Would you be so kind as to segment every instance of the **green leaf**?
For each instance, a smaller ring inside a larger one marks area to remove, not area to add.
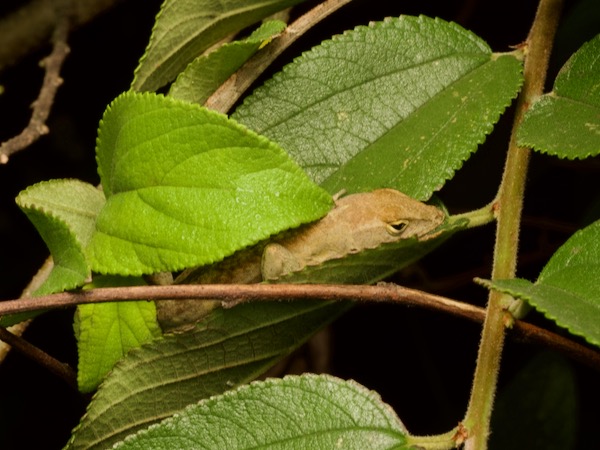
[[[384,187],[393,187],[417,199],[426,199],[448,180],[484,139],[501,113],[515,95],[521,83],[521,65],[513,56],[495,56],[482,40],[455,24],[436,19],[403,16],[356,29],[321,44],[297,59],[247,99],[232,117],[280,144],[307,172],[311,178],[332,193],[345,189],[350,193]]]
[[[104,195],[92,185],[76,180],[53,180],[28,187],[17,196],[16,202],[35,226],[47,245],[53,257],[54,267],[47,281],[33,295],[45,295],[82,286],[91,274],[83,252],[90,240],[94,229],[96,217],[105,203]]]
[[[352,381],[344,381],[331,376],[310,374],[256,382],[220,396],[209,399],[188,408],[176,416],[126,439],[114,449],[142,449],[189,448],[193,445],[197,448],[243,449],[258,448],[299,449],[407,449],[407,431],[390,407],[382,401],[379,395]]]
[[[4,316],[0,316],[0,326],[5,328],[10,327],[17,324],[34,318],[44,313],[46,310],[39,310],[35,311],[20,313],[11,314]]]
[[[221,0],[217,2],[213,0],[165,0],[157,17],[148,46],[135,72],[132,89],[138,91],[154,91],[174,80],[187,65],[208,48],[231,33],[239,31],[278,11],[302,2],[304,0]]]
[[[485,286],[527,301],[559,325],[566,328],[572,333],[583,337],[592,344],[600,346],[600,287],[598,275],[600,271],[600,220],[575,233],[553,256],[543,270],[535,283],[521,279],[499,280],[490,281],[478,280]]]
[[[545,352],[538,355],[527,364],[499,394],[492,416],[490,450],[561,450],[575,448],[577,408],[576,401],[575,378],[569,365],[561,358],[549,352]]]
[[[77,340],[78,354],[78,384],[80,391],[84,393],[94,391],[106,375],[113,367],[130,349],[138,347],[162,335],[156,319],[156,308],[154,302],[140,301],[138,302],[122,302],[80,305],[77,308],[74,327]],[[89,288],[141,285],[145,284],[143,280],[119,277],[97,277]]]
[[[600,154],[600,57],[600,34],[582,46],[567,62],[558,75],[552,92],[543,96],[533,104],[527,113],[517,135],[519,146],[532,147],[536,150],[563,158],[584,158]]]
[[[125,93],[117,98],[107,110],[100,125],[97,149],[99,171],[107,202],[98,217],[87,254],[93,271],[123,275],[136,275],[161,271],[175,271],[184,268],[212,263],[283,230],[318,219],[330,209],[332,200],[323,190],[312,183],[301,170],[278,146],[221,115],[196,105],[153,94]]]
[[[267,303],[243,304],[231,309],[215,311],[191,333],[170,335],[130,352],[115,367],[100,387],[89,406],[86,414],[72,436],[67,449],[94,449],[107,448],[134,432],[172,415],[186,406],[252,380],[272,366],[279,359],[304,343],[310,335],[349,308],[348,303],[305,302]]]
[[[16,202],[36,228],[51,252],[54,265],[48,279],[32,294],[36,296],[50,294],[82,286],[91,275],[83,250],[89,241],[94,229],[96,216],[105,202],[102,192],[91,185],[77,180],[53,180],[32,185],[18,194]],[[7,327],[40,315],[43,311],[28,312],[0,317],[0,326]]]
[[[207,55],[203,55],[197,58],[181,73],[171,87],[169,95],[177,99],[200,104],[204,104],[208,97],[238,69],[244,62],[265,45],[277,34],[285,29],[286,23],[279,21],[267,21],[256,30],[246,39],[223,45]]]

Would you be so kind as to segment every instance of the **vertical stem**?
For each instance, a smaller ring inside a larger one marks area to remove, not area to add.
[[[517,147],[516,132],[528,107],[543,91],[549,57],[562,6],[562,0],[540,0],[535,19],[526,42],[525,52],[526,56],[524,68],[524,86],[519,98],[502,181],[498,193],[496,205],[498,218],[492,279],[513,278],[515,275],[519,233],[526,177],[530,154],[530,149]],[[465,450],[486,450],[490,429],[490,420],[498,376],[501,354],[505,336],[505,322],[506,318],[504,295],[491,290],[489,297],[471,395],[467,411],[463,424],[466,430]]]

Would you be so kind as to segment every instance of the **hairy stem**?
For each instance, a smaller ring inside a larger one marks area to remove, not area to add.
[[[479,209],[460,214],[453,215],[449,217],[449,223],[456,223],[461,221],[464,219],[468,220],[467,228],[474,228],[485,225],[492,222],[495,218],[494,213],[494,202]]]
[[[524,68],[524,86],[518,101],[516,114],[503,177],[496,201],[496,207],[498,219],[492,278],[497,279],[513,278],[515,274],[518,248],[518,241],[526,177],[530,154],[530,150],[518,147],[516,141],[516,132],[528,107],[535,98],[542,94],[553,40],[562,7],[562,0],[540,0],[535,19],[526,43],[526,56]],[[469,404],[463,424],[468,429],[468,436],[465,442],[465,450],[482,450],[487,448],[487,442],[490,431],[490,421],[505,333],[505,323],[508,319],[505,310],[507,300],[504,294],[491,291],[489,298]]]

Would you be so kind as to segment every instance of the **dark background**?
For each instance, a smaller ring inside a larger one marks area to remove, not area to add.
[[[93,150],[98,122],[108,102],[129,87],[133,71],[147,43],[160,0],[128,0],[70,35],[71,52],[62,71],[63,81],[48,123],[51,133],[0,167],[0,299],[15,299],[45,259],[48,251],[36,231],[14,204],[14,198],[23,188],[43,180],[72,177],[98,184]],[[452,428],[462,418],[468,398],[481,325],[440,314],[399,306],[375,305],[357,307],[333,325],[333,348],[332,373],[343,378],[352,378],[380,393],[384,400],[392,405],[413,434],[435,434]],[[568,162],[534,153],[527,185],[519,276],[534,280],[549,257],[575,230],[600,217],[599,158]],[[0,448],[62,448],[84,411],[87,399],[70,390],[64,383],[14,351],[0,367]],[[403,14],[422,14],[455,21],[484,38],[495,51],[508,51],[525,39],[538,2],[518,0],[488,2],[475,0],[399,2],[369,0],[354,2],[320,25],[283,56],[276,66],[334,34],[366,22]],[[473,276],[489,277],[494,240],[493,224],[460,234],[415,266],[396,277],[397,282],[482,306],[488,293],[471,282]],[[453,214],[484,206],[494,197],[501,175],[511,121],[510,109],[487,141],[438,195]],[[36,98],[44,74],[37,64],[50,50],[46,46],[0,74],[5,93],[0,96],[0,142],[20,132],[29,120],[31,102]],[[57,358],[76,366],[76,352],[72,329],[72,311],[58,311],[39,318],[26,333],[25,337]],[[580,416],[578,449],[590,448],[599,417],[597,405],[600,398],[598,373],[569,359],[578,383]],[[550,81],[569,55],[600,30],[598,7],[589,25],[579,21],[567,22],[559,33],[553,58]],[[503,359],[501,386],[541,349],[508,340]],[[4,0],[0,5],[0,17],[17,7],[21,2]],[[553,326],[534,314],[527,319],[549,328]],[[566,18],[580,2],[567,2]]]

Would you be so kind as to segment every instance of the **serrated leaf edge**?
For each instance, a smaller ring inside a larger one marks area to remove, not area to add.
[[[76,234],[65,220],[48,208],[38,205],[36,206],[33,200],[27,202],[23,201],[22,196],[25,196],[27,192],[32,190],[42,185],[54,183],[51,179],[50,181],[43,181],[29,186],[18,194],[15,201],[21,210],[27,215],[27,211],[33,211],[41,213],[51,221],[61,225],[66,229],[68,234],[78,245],[77,251],[81,254],[86,262],[87,270],[87,277],[91,276],[91,269],[87,259],[84,245]],[[72,289],[82,286],[86,281],[81,281],[83,282],[74,285],[68,284],[62,284],[61,291]],[[75,272],[69,268],[61,265],[60,267],[73,273],[80,274]],[[43,283],[36,291],[42,288],[44,285]],[[47,248],[49,249],[49,244],[45,242]]]
[[[516,291],[512,288],[503,287],[495,285],[493,280],[490,280],[475,278],[474,281],[479,284],[491,290],[495,290],[502,293],[527,301],[535,310],[543,314],[545,318],[552,321],[559,327],[567,330],[573,335],[582,337],[588,342],[593,345],[600,347],[600,341],[598,342],[583,333],[577,329],[573,329],[572,325],[564,324],[545,308],[536,304],[532,299],[531,295],[526,294]],[[567,293],[570,296],[581,298],[579,295],[558,286],[553,285],[552,283],[542,282],[541,285],[545,285],[553,289]],[[539,284],[521,279],[529,283],[534,288]]]
[[[226,401],[230,399],[234,400],[246,391],[254,390],[258,386],[264,389],[280,385],[286,386],[289,382],[293,382],[297,380],[322,381],[329,383],[334,383],[350,387],[360,394],[366,399],[383,407],[384,410],[396,420],[396,424],[400,429],[399,431],[407,438],[410,436],[404,425],[400,420],[391,406],[383,401],[379,393],[369,389],[353,380],[346,380],[327,374],[318,374],[307,373],[300,375],[287,375],[282,378],[268,378],[264,380],[256,380],[220,394],[212,396],[189,405],[180,411],[161,421],[153,424],[147,428],[139,431],[127,436],[121,441],[114,444],[112,448],[118,448],[122,442],[131,441],[153,429],[163,426],[172,422],[194,409],[203,406],[209,407],[217,403]],[[316,394],[316,391],[311,391]]]
[[[583,160],[588,158],[597,156],[600,152],[600,148],[596,151],[589,151],[583,154],[572,154],[567,151],[562,151],[552,148],[550,149],[536,145],[535,143],[519,136],[521,128],[519,127],[517,134],[517,141],[519,146],[532,149],[538,153],[556,157],[560,159],[572,161],[579,160]],[[526,114],[524,121],[526,121],[528,116],[534,109],[537,105],[537,103],[547,99],[562,99],[584,104],[590,106],[590,104],[561,95],[557,95],[554,90],[539,97],[532,104]],[[596,109],[598,109],[595,105],[591,105]]]
[[[314,53],[323,49],[327,49],[330,45],[335,45],[340,42],[346,42],[351,41],[356,34],[362,32],[366,32],[380,28],[384,28],[393,27],[403,22],[414,23],[422,23],[427,21],[437,24],[441,23],[446,24],[468,35],[471,40],[479,44],[481,40],[475,34],[468,30],[461,27],[454,22],[448,21],[438,18],[433,18],[423,15],[416,16],[404,15],[397,17],[387,17],[380,21],[373,21],[366,25],[359,25],[352,29],[345,30],[340,34],[335,35],[328,39],[322,41],[317,45],[297,56],[291,62],[287,64],[271,78],[264,83],[262,87],[278,83],[280,78],[285,76],[291,71],[295,70],[297,64],[305,60],[310,61]],[[486,45],[482,50],[484,50],[492,55],[490,47]],[[246,102],[245,98],[241,106],[242,108]]]

